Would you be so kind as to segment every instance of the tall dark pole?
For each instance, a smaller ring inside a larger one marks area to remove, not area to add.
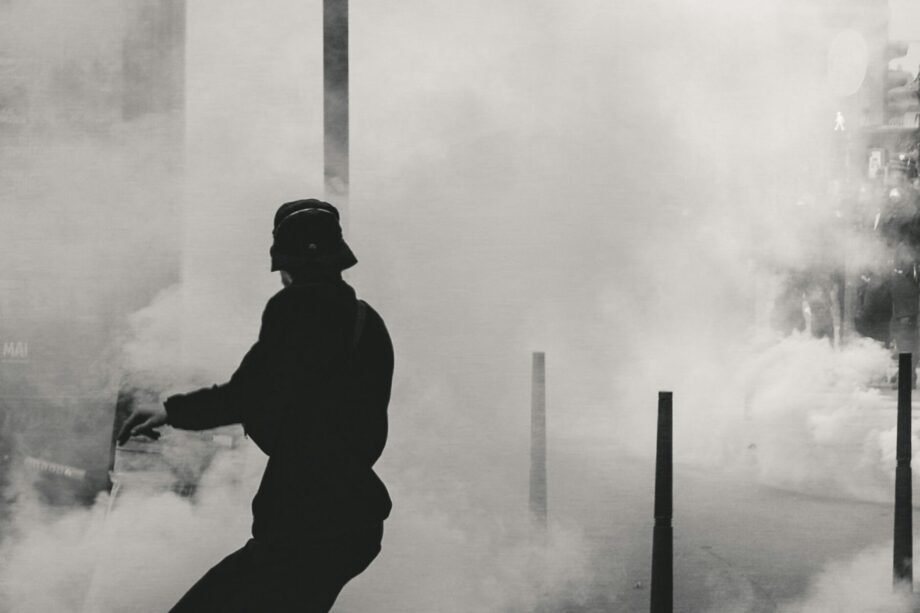
[[[897,438],[897,459],[895,493],[893,573],[893,581],[896,587],[912,591],[913,574],[912,569],[912,518],[911,447],[911,390],[913,382],[912,353],[899,353],[898,393]]]
[[[349,41],[348,0],[323,0],[323,24],[324,28],[323,43],[324,109],[324,174],[326,197],[341,209],[343,222],[347,222],[347,205],[349,186]]]
[[[546,465],[546,397],[545,354],[541,352],[534,352],[532,359],[531,445],[530,484],[529,506],[531,514],[538,526],[545,527],[547,520],[547,488]]]
[[[673,531],[672,526],[673,504],[672,477],[672,446],[673,442],[672,411],[672,392],[659,392],[658,408],[657,450],[654,513],[655,519],[653,541],[650,613],[671,613],[673,609]]]

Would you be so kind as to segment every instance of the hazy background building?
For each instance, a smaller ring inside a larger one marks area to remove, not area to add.
[[[0,4],[0,225],[3,229],[0,263],[0,403],[5,418],[4,439],[20,453],[98,473],[103,482],[111,455],[110,438],[120,374],[116,348],[125,331],[127,316],[145,304],[160,290],[178,281],[183,167],[185,4],[182,0],[91,1],[64,11],[54,3],[13,0]]]

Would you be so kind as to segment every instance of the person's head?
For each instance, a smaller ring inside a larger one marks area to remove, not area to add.
[[[271,271],[282,271],[282,280],[285,286],[303,277],[338,277],[342,271],[356,264],[358,260],[343,239],[338,210],[329,203],[314,199],[307,199],[289,202],[280,206],[274,217],[273,242],[271,249]]]

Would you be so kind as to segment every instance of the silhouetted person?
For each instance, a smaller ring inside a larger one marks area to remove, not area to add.
[[[895,259],[891,279],[892,312],[891,327],[891,337],[895,353],[911,353],[913,378],[916,382],[916,369],[920,355],[920,331],[918,331],[918,312],[920,312],[920,278],[913,250],[905,245],[899,245],[895,250]]]
[[[331,205],[314,199],[283,204],[275,215],[271,270],[280,270],[284,288],[267,302],[258,339],[228,383],[168,398],[164,405],[140,407],[129,417],[119,437],[121,441],[165,424],[184,429],[197,430],[241,422],[246,432],[270,458],[253,505],[252,539],[206,573],[171,611],[175,613],[212,611],[221,613],[328,612],[343,586],[367,567],[380,551],[384,521],[392,507],[386,488],[371,468],[384,448],[387,432],[387,412],[393,368],[393,350],[384,322],[371,307],[356,299],[354,290],[341,279],[341,271],[358,262],[343,239],[337,210]]]
[[[918,335],[918,312],[920,308],[920,281],[917,264],[920,253],[920,205],[917,193],[908,181],[910,167],[908,155],[902,154],[889,163],[886,185],[888,190],[886,213],[880,226],[891,255],[891,279],[890,283],[892,302],[891,337],[894,351],[912,353],[914,376],[919,357],[920,339]]]
[[[902,154],[899,158],[889,163],[885,186],[886,195],[879,214],[877,226],[881,238],[890,249],[904,245],[914,252],[913,257],[920,253],[920,204],[917,191],[913,187],[908,179],[909,167],[906,156]]]
[[[877,341],[887,346],[890,342],[890,332],[893,309],[891,293],[891,282],[890,275],[867,270],[860,276],[856,286],[856,304],[854,318],[854,325],[857,332],[861,335]]]

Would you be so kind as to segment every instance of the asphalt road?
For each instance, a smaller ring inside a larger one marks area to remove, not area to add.
[[[890,505],[842,499],[819,498],[769,487],[728,472],[677,465],[674,480],[674,541],[675,611],[690,613],[727,610],[737,613],[773,611],[805,594],[810,582],[828,563],[853,557],[868,547],[883,545],[892,538],[893,511]],[[556,519],[582,527],[591,542],[595,580],[588,605],[562,607],[572,612],[621,611],[632,613],[649,610],[654,465],[652,461],[623,457],[603,465],[585,461],[584,450],[556,448],[550,466],[550,511]]]

